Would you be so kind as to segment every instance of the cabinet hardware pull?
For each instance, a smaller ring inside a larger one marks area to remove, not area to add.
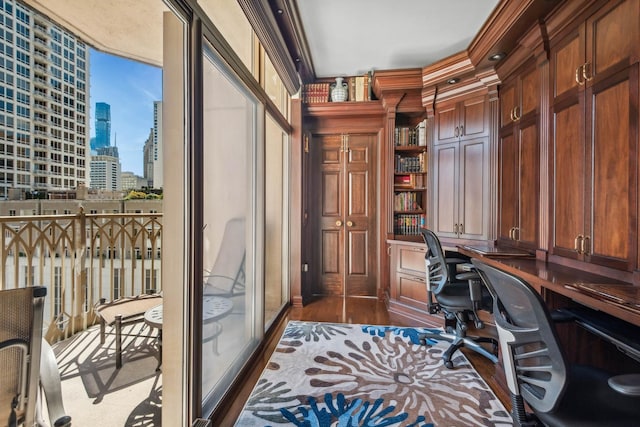
[[[515,106],[517,107],[514,107],[514,121],[516,121],[520,120],[521,116],[522,115],[518,115],[519,106]]]
[[[415,280],[420,281],[420,282],[425,283],[425,278],[417,276],[416,275]]]
[[[459,136],[459,126],[457,126],[455,127],[454,136],[457,137]]]
[[[582,247],[584,236],[580,234],[575,238],[574,243],[574,248],[578,254],[581,254],[582,252]]]
[[[460,234],[464,234],[464,226],[463,224],[459,224],[459,230]]]
[[[513,233],[514,227],[511,227],[509,231],[509,239],[512,239],[513,241]]]
[[[582,75],[584,79],[584,81],[589,81],[593,79],[593,76],[591,63],[587,62],[582,66]]]
[[[458,224],[454,224],[454,233],[457,234],[458,234]]]
[[[579,86],[584,84],[584,80],[581,80],[581,74],[584,72],[582,71],[581,73],[581,69],[583,70],[584,64],[579,66],[578,66],[575,71],[575,80]]]
[[[343,224],[341,220],[337,220],[335,223],[335,225],[339,227],[343,225],[341,224]]]
[[[590,253],[590,237],[588,236],[584,236],[582,243],[582,253],[586,255],[589,255]]]
[[[519,227],[514,227],[514,240],[519,241],[520,231]]]
[[[464,125],[460,125],[460,136],[464,136]]]
[[[346,224],[348,227],[351,227],[355,224],[351,221],[347,221]]]
[[[513,123],[514,120],[515,122],[514,114],[515,106],[510,112],[510,117]]]

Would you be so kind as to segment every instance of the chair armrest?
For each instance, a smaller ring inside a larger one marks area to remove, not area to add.
[[[640,396],[640,374],[623,374],[608,378],[608,383],[611,388],[620,393],[625,395],[634,396]]]

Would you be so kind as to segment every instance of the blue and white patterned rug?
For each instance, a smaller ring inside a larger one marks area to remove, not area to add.
[[[418,334],[429,329],[292,321],[287,326],[280,341],[241,413],[235,426],[278,426],[287,425],[317,427],[396,426],[512,426],[512,419],[502,404],[460,351],[455,353],[453,371],[444,367],[441,357],[448,344],[444,342],[428,346],[419,345]]]

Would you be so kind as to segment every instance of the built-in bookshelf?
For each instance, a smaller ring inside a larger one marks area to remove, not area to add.
[[[374,100],[372,88],[372,73],[370,72],[363,75],[356,76],[344,77],[343,80],[347,85],[348,95],[347,102],[364,102]],[[329,79],[312,83],[304,84],[302,88],[301,95],[302,102],[306,104],[313,104],[331,102],[331,87],[335,84],[335,80]]]
[[[420,228],[426,225],[427,181],[427,163],[426,122],[422,121],[417,126],[397,126],[394,131],[394,194],[393,199],[394,233],[396,240],[420,240]]]

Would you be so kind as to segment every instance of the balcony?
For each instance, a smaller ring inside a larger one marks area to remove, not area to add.
[[[123,347],[124,366],[115,370],[114,335],[108,335],[105,344],[101,344],[94,307],[100,298],[110,299],[162,291],[161,274],[162,214],[86,214],[81,210],[78,214],[58,215],[0,217],[0,230],[4,241],[0,249],[0,285],[2,289],[39,285],[48,287],[45,304],[44,331],[46,339],[53,344],[61,375],[65,406],[75,425],[121,426],[126,425],[160,425],[147,420],[159,420],[162,389],[161,372],[156,370],[158,352],[155,338],[158,333],[141,323],[129,326],[124,330]]]

